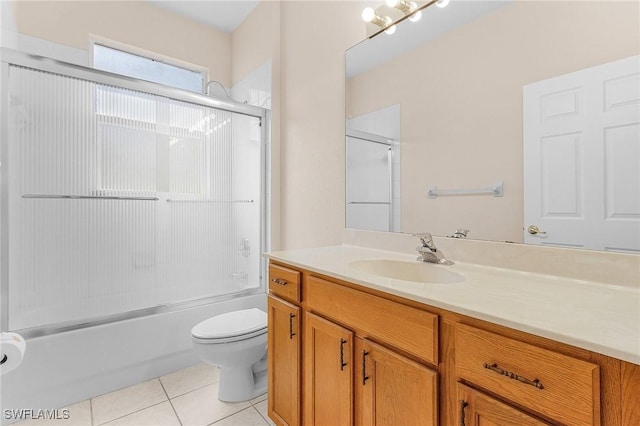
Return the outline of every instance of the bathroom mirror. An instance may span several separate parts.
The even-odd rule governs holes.
[[[381,33],[346,51],[346,225],[350,228],[416,233],[425,231],[448,237],[458,229],[470,229],[467,238],[640,253],[640,56],[640,7],[637,2],[617,1],[452,1],[446,8],[428,7],[419,22],[402,21],[393,35]]]

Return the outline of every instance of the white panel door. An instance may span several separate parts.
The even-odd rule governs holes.
[[[527,85],[523,88],[524,124],[524,241],[528,243],[627,252],[640,252],[640,55]],[[533,234],[527,231],[532,226],[536,226],[540,232]]]

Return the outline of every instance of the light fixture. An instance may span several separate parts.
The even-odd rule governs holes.
[[[422,13],[420,10],[416,11],[418,7],[416,3],[412,1],[396,0],[386,0],[386,4],[388,7],[395,8],[399,10],[410,17],[408,19],[412,21],[412,22],[416,22],[420,20]]]
[[[391,24],[392,21],[391,18],[386,16],[384,17],[377,15],[373,8],[369,7],[363,10],[362,14],[362,18],[365,22],[374,24],[384,28]]]
[[[373,24],[381,28],[372,32],[371,28],[368,28],[370,38],[378,34],[383,31],[388,34],[393,34],[396,30],[396,24],[406,19],[416,22],[420,20],[422,15],[422,10],[434,4],[440,8],[446,7],[450,2],[450,0],[429,0],[425,2],[421,1],[417,3],[411,0],[385,0],[386,7],[382,6],[376,9],[369,7],[365,8],[362,13],[362,18],[365,22]],[[401,12],[405,15],[397,18],[398,13],[387,8],[392,8]],[[394,18],[385,15],[389,12]],[[380,15],[378,11],[383,11]]]
[[[374,24],[378,26],[382,29],[384,29],[384,32],[388,34],[393,34],[396,30],[396,25],[391,25],[393,21],[390,17],[386,16],[381,16],[376,13],[373,8],[368,7],[363,10],[362,14],[362,18],[365,22]]]

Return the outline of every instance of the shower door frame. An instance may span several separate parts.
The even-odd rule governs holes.
[[[395,216],[394,188],[393,181],[394,174],[393,149],[394,140],[386,137],[358,130],[347,128],[345,138],[345,153],[346,163],[348,166],[348,138],[356,139],[375,144],[387,146],[388,150],[387,159],[389,167],[388,171],[389,193],[388,195],[389,199],[389,203],[381,202],[371,202],[351,201],[345,200],[345,225],[347,222],[347,210],[349,204],[368,204],[373,205],[388,204],[389,210],[388,230],[383,232],[394,232]],[[348,170],[345,170],[345,176],[348,176]],[[353,228],[356,229],[364,229],[362,228]]]
[[[261,218],[260,229],[260,254],[268,249],[267,229],[268,215],[267,185],[268,181],[266,162],[268,156],[269,136],[269,111],[263,108],[233,101],[222,99],[108,72],[22,52],[7,48],[0,48],[0,240],[0,331],[17,331],[26,338],[48,335],[155,314],[164,313],[257,294],[265,292],[266,263],[263,256],[259,256],[259,287],[232,294],[205,297],[187,301],[165,304],[119,313],[18,330],[9,330],[9,281],[8,262],[9,258],[8,187],[8,169],[11,165],[7,163],[9,136],[8,126],[9,90],[9,69],[11,65],[23,67],[100,84],[156,95],[161,97],[257,118],[260,120],[260,173],[261,179],[259,209]]]

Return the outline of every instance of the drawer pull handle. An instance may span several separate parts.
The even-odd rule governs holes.
[[[467,401],[461,400],[459,402],[460,411],[459,412],[459,420],[458,425],[461,426],[465,426],[465,409],[468,405]]]
[[[347,363],[344,362],[344,346],[347,342],[347,340],[341,338],[340,345],[340,355],[341,371],[343,371],[345,366],[347,366]]]
[[[524,377],[500,368],[494,363],[492,364],[484,363],[484,368],[513,379],[517,380],[521,382],[535,387],[538,389],[544,389],[542,383],[537,379],[531,380]]]
[[[290,314],[289,319],[289,327],[290,339],[293,339],[295,335],[295,334],[293,331],[293,320],[295,317],[295,315],[294,314]]]
[[[284,286],[285,286],[289,283],[285,280],[280,278],[273,278],[271,281],[277,284]]]
[[[366,373],[366,358],[369,354],[370,353],[364,350],[362,352],[362,369],[363,383],[362,381],[363,387],[366,383],[366,382],[369,378]]]

